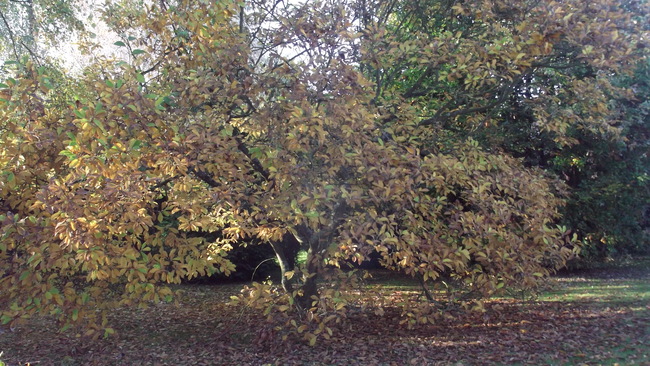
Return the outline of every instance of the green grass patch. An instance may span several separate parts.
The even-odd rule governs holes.
[[[573,278],[558,278],[556,288],[541,295],[539,300],[546,301],[565,301],[569,302],[586,301],[601,303],[608,306],[615,305],[632,305],[650,302],[650,282],[646,279],[595,279]]]

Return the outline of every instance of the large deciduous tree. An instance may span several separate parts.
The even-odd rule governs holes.
[[[349,301],[340,292],[355,281],[345,264],[363,261],[376,251],[386,267],[419,277],[425,285],[442,277],[452,278],[479,298],[509,287],[531,287],[574,253],[567,230],[556,225],[563,187],[538,169],[524,167],[520,160],[484,148],[470,136],[449,140],[439,124],[477,126],[490,121],[488,109],[541,67],[559,66],[573,57],[599,70],[620,71],[631,60],[628,51],[610,50],[618,24],[609,24],[608,35],[585,42],[574,23],[604,27],[593,20],[592,7],[542,1],[532,14],[552,9],[553,21],[511,12],[525,20],[492,22],[501,9],[480,3],[450,6],[450,20],[479,30],[441,30],[434,40],[414,32],[412,40],[381,39],[385,25],[369,25],[362,40],[356,36],[360,22],[349,16],[355,7],[338,0],[299,5],[261,1],[244,6],[230,1],[208,5],[187,1],[154,3],[131,22],[113,22],[132,56],[131,62],[91,65],[82,82],[84,93],[67,108],[48,102],[53,94],[46,70],[24,65],[2,85],[1,181],[0,303],[3,323],[36,313],[57,314],[66,325],[85,319],[89,334],[110,333],[103,309],[169,299],[172,293],[166,285],[199,275],[235,270],[224,257],[233,241],[254,237],[272,246],[281,265],[284,293],[268,308],[283,312],[293,308],[322,324],[307,335],[311,341]],[[586,84],[567,79],[563,103],[538,88],[539,98],[532,100],[541,128],[576,123],[578,118],[555,119],[578,92],[595,91]],[[386,88],[382,78],[390,72],[407,76],[409,69],[400,63],[414,63],[425,68],[408,91]],[[555,58],[549,22],[568,35],[560,37],[574,53]],[[607,115],[607,107],[596,103],[593,109],[580,109],[580,122]],[[259,284],[250,292],[249,303],[257,304],[276,296]],[[295,252],[286,249],[297,242],[308,252],[306,262],[295,268]],[[427,306],[410,321],[432,321]],[[611,19],[621,16],[617,10],[594,8]],[[424,103],[417,100],[421,87],[430,98]],[[208,232],[219,232],[217,242],[205,240]],[[427,78],[447,87],[431,90]],[[336,286],[318,287],[323,277]],[[363,74],[380,75],[370,82]],[[561,139],[563,128],[552,128]]]

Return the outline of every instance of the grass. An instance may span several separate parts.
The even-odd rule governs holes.
[[[614,306],[630,304],[641,304],[650,302],[650,282],[646,279],[593,279],[571,278],[560,278],[557,282],[557,289],[543,293],[539,300],[548,301],[565,301],[569,302],[588,301]]]
[[[578,356],[570,357],[559,365],[580,365],[587,364],[610,365],[650,365],[650,258],[643,258],[637,261],[580,271],[574,274],[565,275],[555,278],[554,288],[541,294],[539,301],[546,302],[564,304],[568,306],[579,306],[599,310],[613,310],[619,312],[625,312],[629,315],[619,326],[630,329],[636,329],[640,330],[641,337],[624,337],[615,343],[608,343],[601,345],[599,355],[595,355],[591,352],[586,352]],[[545,360],[549,364],[555,365],[559,363],[551,360]]]

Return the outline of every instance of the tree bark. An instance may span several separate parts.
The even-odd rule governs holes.
[[[270,242],[270,244],[275,253],[279,263],[281,271],[281,283],[283,290],[289,294],[293,293],[293,283],[296,281],[288,279],[286,274],[295,269],[296,257],[300,249],[300,243],[294,235],[290,233],[286,233],[280,242]]]
[[[294,242],[301,243],[304,239],[308,244],[308,251],[306,267],[306,273],[302,279],[302,283],[300,287],[301,293],[296,297],[295,302],[299,310],[305,310],[311,308],[314,297],[318,297],[317,283],[319,268],[319,255],[321,242],[320,235],[316,235],[310,230],[302,227],[301,234],[299,238],[290,233],[286,233],[282,241],[272,241],[270,244],[275,253],[279,263],[281,271],[281,284],[284,291],[289,295],[293,295],[294,287],[297,277],[288,278],[287,273],[295,269],[295,257],[298,251],[291,248]]]
[[[318,261],[320,256],[314,253],[313,248],[310,247],[307,258],[306,269],[306,274],[303,280],[303,283],[301,287],[302,293],[296,299],[297,305],[302,309],[308,309],[312,307],[313,303],[317,299],[319,294],[318,291],[317,284],[319,269],[319,265]]]
[[[308,309],[312,307],[314,301],[316,301],[319,295],[317,285],[318,278],[322,268],[322,264],[323,254],[331,243],[335,236],[337,226],[333,225],[314,233],[311,229],[304,227],[299,232],[301,238],[307,243],[308,247],[307,260],[301,288],[301,294],[297,297],[296,302],[302,309]]]

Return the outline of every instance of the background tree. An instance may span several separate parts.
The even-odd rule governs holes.
[[[578,231],[586,244],[583,256],[588,259],[600,259],[623,254],[647,253],[650,248],[647,230],[648,226],[649,178],[650,167],[648,157],[649,126],[650,121],[647,101],[649,97],[648,72],[648,61],[642,62],[632,76],[613,80],[615,83],[634,89],[634,98],[624,99],[613,95],[612,100],[619,115],[621,132],[619,138],[611,139],[585,131],[575,131],[571,134],[581,143],[562,149],[551,162],[550,168],[558,172],[571,187],[572,194],[564,211],[564,221]]]
[[[585,4],[546,2],[494,2],[487,8],[476,3],[445,1],[401,1],[381,2],[359,1],[356,16],[370,27],[368,54],[377,60],[374,65],[361,56],[363,70],[376,83],[376,101],[385,108],[402,111],[415,108],[422,124],[435,124],[437,132],[429,141],[441,147],[452,141],[472,136],[488,149],[505,152],[523,160],[526,166],[537,166],[557,174],[573,188],[562,222],[577,232],[588,247],[587,253],[597,250],[602,254],[609,252],[599,240],[609,241],[610,249],[615,241],[621,253],[633,248],[642,249],[647,242],[642,237],[643,205],[634,202],[646,202],[644,144],[632,141],[644,141],[644,116],[625,117],[622,106],[634,99],[646,100],[642,87],[630,88],[635,61],[647,54],[642,34],[647,31],[647,4],[642,2],[601,2]],[[406,52],[389,52],[393,47],[398,42]],[[636,130],[639,139],[629,136],[630,126]],[[621,73],[627,75],[628,84],[620,83]],[[607,20],[597,25],[591,24],[594,19]],[[383,26],[385,33],[373,29]]]
[[[56,46],[76,33],[85,29],[81,20],[82,6],[88,7],[88,3],[71,0],[54,1],[28,0],[2,0],[0,4],[0,52],[5,60],[18,60],[27,55],[32,58],[34,63],[44,61],[48,49]]]

